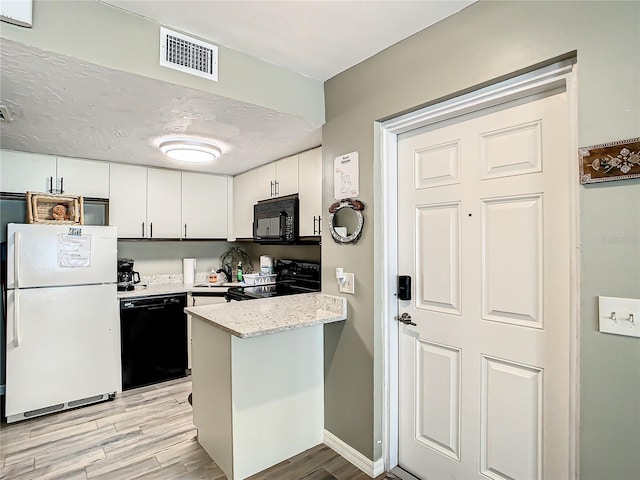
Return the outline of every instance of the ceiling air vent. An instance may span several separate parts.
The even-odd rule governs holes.
[[[161,26],[160,45],[160,65],[190,74],[195,75],[215,81],[218,81],[218,50],[217,46],[203,42],[199,40],[170,30]]]

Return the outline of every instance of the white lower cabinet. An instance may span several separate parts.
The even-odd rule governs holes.
[[[188,301],[188,306],[198,306],[216,304],[225,303],[226,301],[224,297],[218,296],[191,296],[190,294]],[[191,315],[187,315],[187,339],[188,365],[187,367],[190,371],[192,368],[192,319]]]
[[[193,320],[193,368],[192,372],[193,420],[198,432],[198,442],[230,480],[242,480],[321,443],[323,438],[324,412],[323,324],[247,338],[239,338],[196,316]]]

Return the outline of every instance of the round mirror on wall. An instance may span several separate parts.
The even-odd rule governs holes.
[[[338,243],[344,244],[355,243],[361,235],[364,222],[364,218],[362,212],[364,209],[364,204],[357,200],[348,199],[333,203],[329,209],[330,215],[329,222],[330,231],[333,239]]]

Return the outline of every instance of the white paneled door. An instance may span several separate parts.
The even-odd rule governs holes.
[[[567,94],[556,91],[508,103],[402,134],[398,143],[398,227],[399,273],[413,276],[412,301],[399,301],[398,312],[409,314],[415,325],[399,324],[399,466],[420,479],[472,479],[477,478],[529,480],[569,478],[570,306],[570,205],[569,200],[570,162]]]

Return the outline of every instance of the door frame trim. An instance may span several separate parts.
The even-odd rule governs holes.
[[[398,473],[398,339],[396,281],[398,273],[397,250],[397,175],[398,159],[397,154],[398,136],[411,130],[524,97],[560,88],[565,88],[568,103],[569,143],[568,160],[573,159],[578,148],[577,75],[576,58],[571,58],[530,72],[387,120],[374,123],[376,147],[380,156],[379,184],[380,214],[375,216],[381,225],[381,246],[379,251],[381,278],[381,320],[383,385],[382,400],[382,453],[386,470]],[[572,479],[579,479],[579,409],[580,285],[580,192],[578,186],[579,166],[577,161],[569,161],[569,214],[574,220],[570,227],[570,333],[569,450],[569,472]]]

